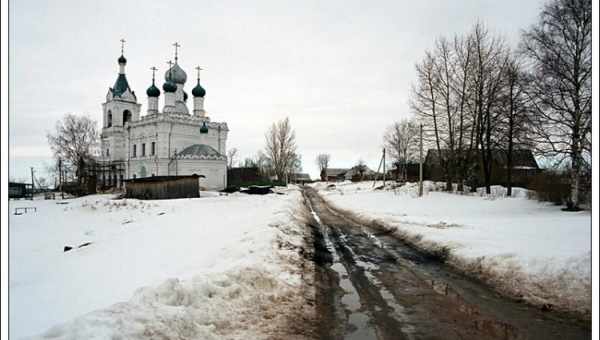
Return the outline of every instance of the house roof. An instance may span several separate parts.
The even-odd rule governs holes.
[[[123,182],[130,183],[146,183],[157,182],[170,181],[191,178],[205,178],[205,176],[204,175],[200,175],[192,174],[194,175],[180,176],[155,176],[139,178],[135,178],[123,180]]]
[[[329,176],[336,176],[343,175],[350,169],[336,168],[327,168],[326,171],[326,175]]]

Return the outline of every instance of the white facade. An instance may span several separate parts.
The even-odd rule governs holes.
[[[184,91],[185,73],[177,63],[167,73],[163,90],[168,90],[163,94],[153,85],[148,90],[148,109],[146,115],[140,115],[141,104],[138,103],[135,94],[129,87],[124,73],[125,59],[119,57],[120,73],[114,87],[110,89],[103,104],[103,126],[101,136],[101,151],[100,163],[107,165],[104,169],[110,169],[111,165],[120,165],[123,170],[117,174],[109,170],[100,180],[109,185],[120,186],[123,179],[139,178],[153,176],[190,175],[194,174],[206,176],[200,179],[200,186],[205,189],[220,190],[226,188],[227,174],[226,144],[228,132],[227,124],[223,122],[212,122],[205,112],[203,106],[205,91],[200,87],[199,80],[197,86],[203,91],[193,91],[202,94],[193,100],[196,105],[193,109],[194,115],[190,114],[186,103],[191,100]],[[159,109],[159,93],[165,98],[163,110]],[[169,81],[173,89],[169,91]]]

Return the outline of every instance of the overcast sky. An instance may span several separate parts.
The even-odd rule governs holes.
[[[378,166],[384,129],[396,120],[410,116],[408,101],[409,89],[415,78],[414,66],[439,35],[450,36],[468,31],[477,20],[484,21],[493,32],[503,35],[515,45],[521,30],[534,22],[543,2],[538,0],[406,1],[197,1],[42,1],[21,0],[10,2],[10,175],[14,178],[26,177],[31,165],[41,169],[43,162],[50,163],[51,153],[46,141],[46,132],[66,113],[88,114],[101,124],[101,104],[117,76],[121,37],[126,39],[125,54],[128,60],[126,71],[129,82],[142,104],[142,114],[148,109],[145,91],[151,81],[151,66],[160,68],[159,86],[168,60],[173,58],[172,42],[180,42],[180,64],[188,74],[187,93],[191,92],[195,82],[194,66],[203,65],[202,83],[206,91],[205,108],[213,121],[226,121],[230,129],[228,148],[237,147],[242,158],[251,156],[264,147],[264,133],[273,121],[289,117],[295,129],[304,169],[314,177],[318,174],[314,160],[317,154],[324,152],[331,154],[331,167],[350,167],[362,157],[372,169]]]

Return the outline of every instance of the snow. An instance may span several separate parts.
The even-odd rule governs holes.
[[[589,211],[565,212],[558,206],[527,199],[529,192],[522,188],[513,188],[514,197],[506,197],[506,188],[493,186],[491,195],[486,195],[484,189],[479,187],[476,194],[462,194],[439,192],[446,184],[429,182],[424,183],[424,197],[418,198],[418,185],[412,182],[394,189],[391,185],[386,186],[386,190],[374,190],[371,182],[353,183],[345,182],[336,184],[335,188],[328,188],[325,183],[314,184],[328,200],[336,206],[370,219],[378,219],[421,242],[428,242],[435,245],[449,247],[454,258],[464,265],[476,263],[492,267],[493,275],[508,277],[508,272],[519,277],[518,287],[503,287],[537,302],[551,302],[569,309],[582,309],[590,307],[589,285],[591,281],[591,215]],[[551,292],[554,288],[561,291]]]
[[[263,307],[266,298],[275,300],[296,289],[301,282],[299,274],[287,268],[281,256],[294,256],[292,252],[276,248],[277,241],[285,240],[292,245],[299,242],[298,234],[285,232],[285,228],[293,228],[292,216],[300,198],[299,190],[291,188],[280,190],[284,195],[253,196],[242,194],[223,196],[210,194],[194,199],[143,201],[131,199],[113,200],[111,195],[98,195],[68,200],[63,205],[51,200],[10,201],[10,212],[16,207],[35,206],[38,211],[20,215],[10,215],[10,311],[11,339],[41,334],[53,338],[144,338],[151,334],[173,338],[182,332],[193,338],[221,338],[230,323],[237,332],[252,331],[253,318],[239,313]],[[63,246],[73,246],[72,250],[63,253]],[[236,315],[247,324],[236,324]],[[89,246],[77,247],[91,241]]]

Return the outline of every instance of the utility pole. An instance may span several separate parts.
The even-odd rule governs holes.
[[[58,160],[59,174],[59,186],[61,194],[61,198],[64,199],[63,184],[63,178],[62,163],[62,159],[59,158]]]
[[[386,171],[386,165],[385,160],[386,154],[386,150],[387,149],[383,148],[383,185],[385,189]]]
[[[30,167],[31,173],[31,200],[33,200],[35,184],[34,181],[34,168],[32,167]]]
[[[420,142],[419,163],[419,197],[423,197],[423,124],[420,124]]]

